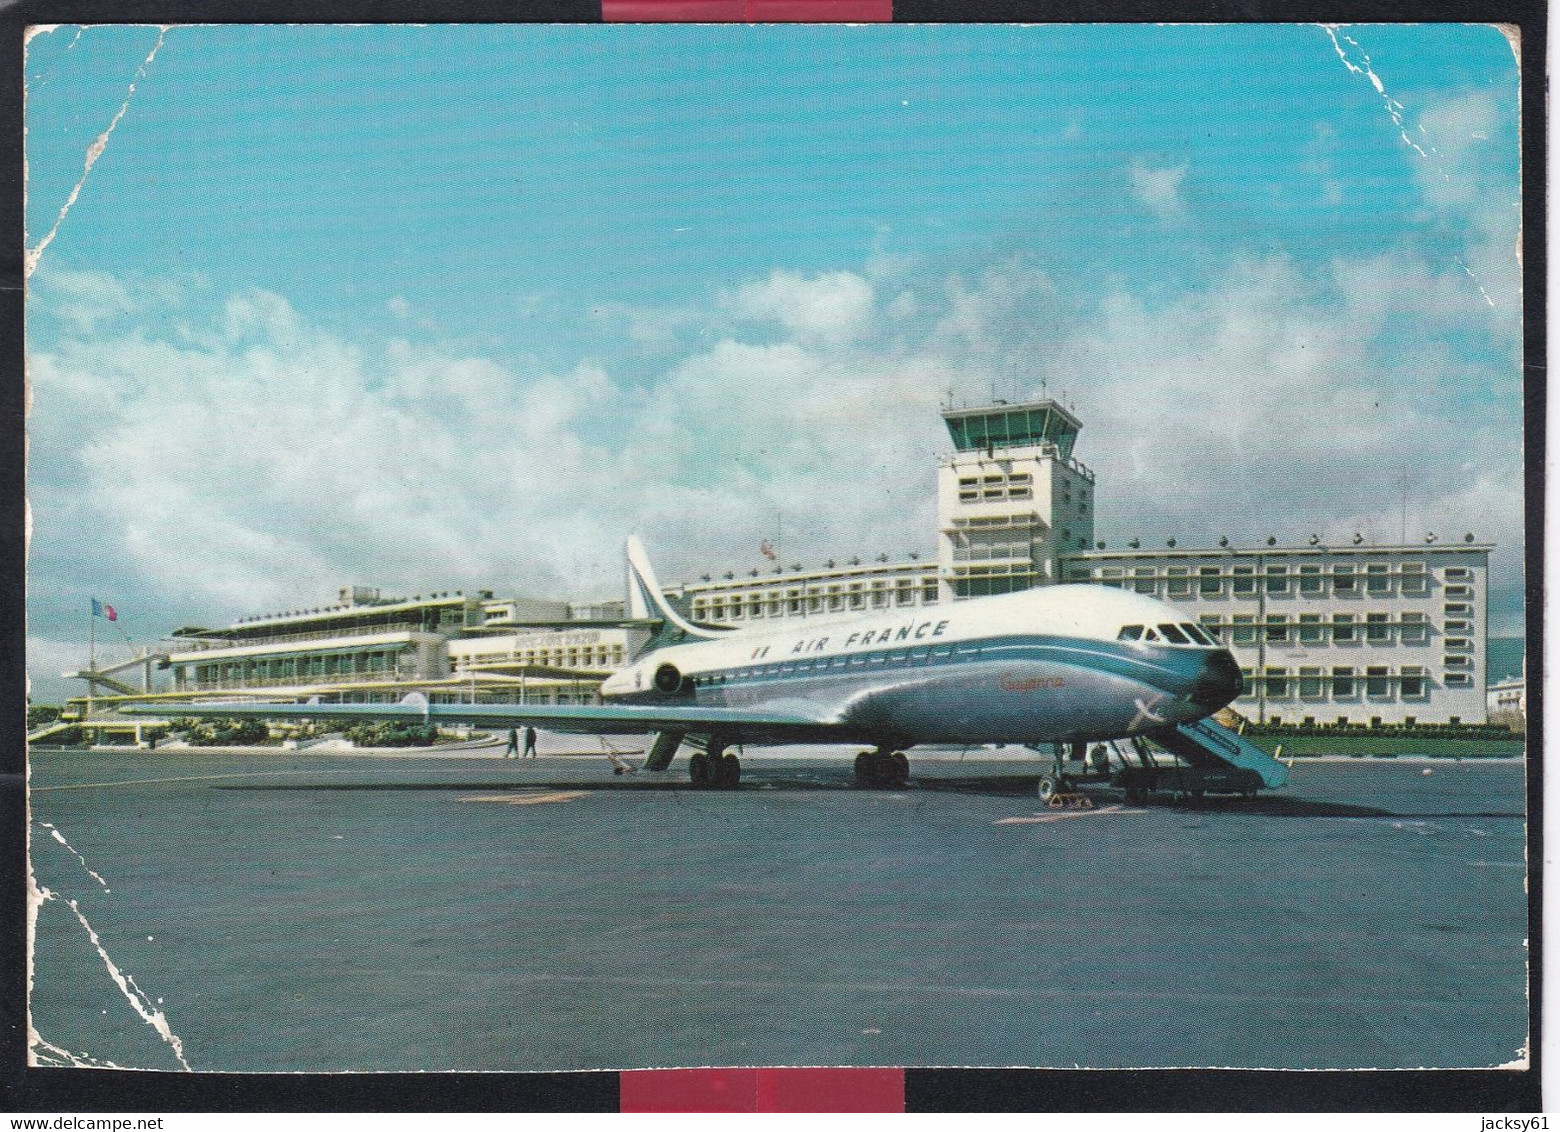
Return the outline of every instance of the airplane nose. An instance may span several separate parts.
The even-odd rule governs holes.
[[[1189,695],[1190,702],[1212,710],[1217,710],[1234,700],[1240,694],[1242,681],[1240,669],[1232,654],[1227,649],[1208,653],[1202,670]]]

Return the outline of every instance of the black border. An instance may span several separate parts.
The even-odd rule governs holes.
[[[25,871],[25,564],[22,200],[23,28],[34,23],[85,23],[600,22],[598,0],[440,0],[23,0],[0,9],[0,34],[11,46],[0,64],[0,123],[9,142],[0,149],[0,218],[12,237],[0,253],[0,608],[0,688],[0,734],[12,736],[0,754],[0,861],[4,861],[0,906],[11,929],[0,936],[0,1108],[18,1112],[397,1112],[458,1111],[610,1112],[620,1105],[617,1073],[525,1074],[176,1074],[26,1068]],[[1524,1071],[1205,1071],[909,1070],[906,1075],[906,1108],[918,1112],[967,1111],[1540,1112],[1543,853],[1543,621],[1545,484],[1547,169],[1547,7],[1543,0],[1365,0],[1283,3],[1273,0],[1124,0],[894,0],[894,22],[1468,22],[1512,24],[1521,29],[1526,506],[1531,1068]]]

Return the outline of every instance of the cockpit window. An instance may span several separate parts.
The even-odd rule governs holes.
[[[1156,642],[1160,640],[1159,634],[1152,628],[1147,628],[1142,639],[1146,642]]]
[[[1205,646],[1213,646],[1215,643],[1201,627],[1191,623],[1182,623],[1180,627],[1195,643]]]
[[[1143,637],[1144,630],[1144,626],[1140,625],[1127,625],[1122,628],[1118,635],[1118,640],[1125,641],[1136,641]]]
[[[1183,645],[1191,643],[1184,632],[1177,625],[1166,623],[1158,626],[1160,632],[1166,640],[1173,644]]]

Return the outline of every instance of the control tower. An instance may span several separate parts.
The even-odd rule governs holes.
[[[1059,581],[1058,557],[1090,547],[1093,539],[1093,472],[1071,456],[1081,422],[1055,400],[1043,399],[1018,405],[998,401],[980,408],[945,409],[942,414],[953,442],[955,453],[938,461],[939,554],[942,601],[1010,592]]]

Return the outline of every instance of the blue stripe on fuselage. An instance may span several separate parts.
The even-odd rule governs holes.
[[[1187,692],[1203,672],[1207,656],[1215,650],[1204,648],[1176,648],[1061,636],[1013,635],[972,641],[910,647],[902,644],[894,648],[822,654],[790,660],[766,662],[696,673],[696,695],[708,695],[707,689],[737,689],[840,676],[870,677],[880,673],[939,668],[997,661],[1051,661],[1147,683],[1176,696]]]

